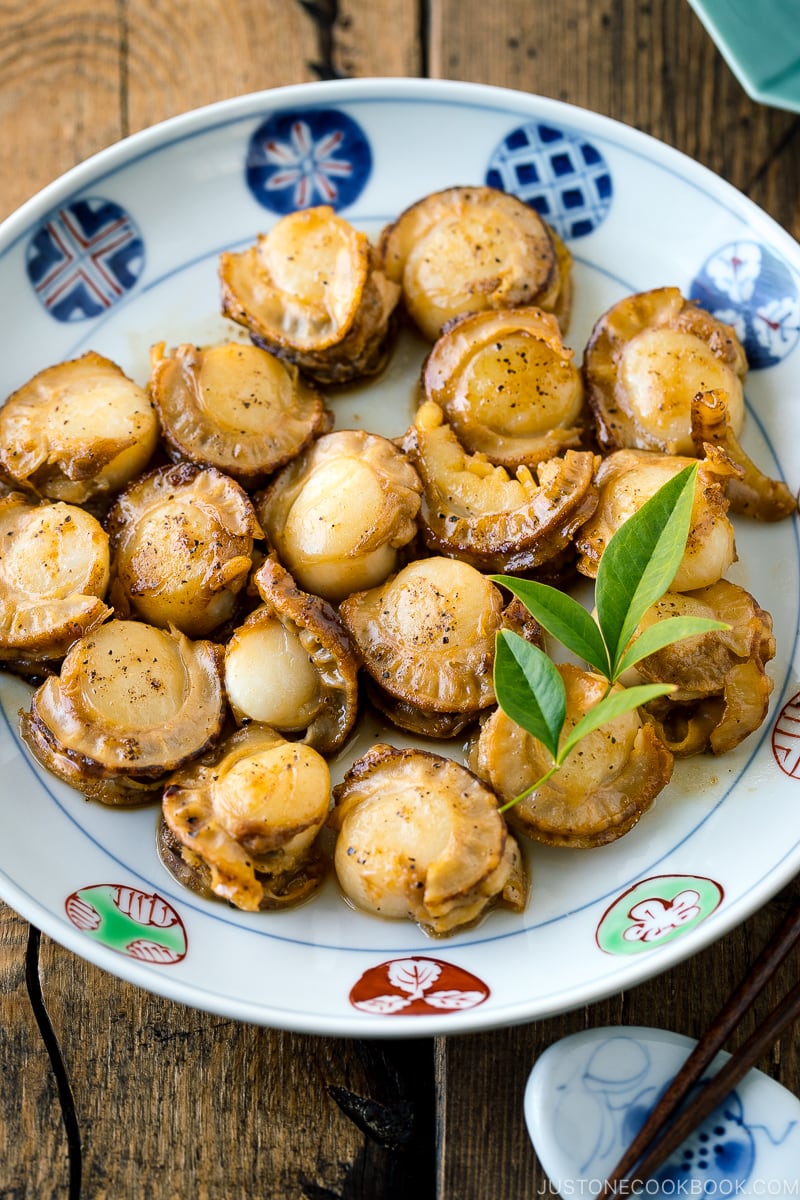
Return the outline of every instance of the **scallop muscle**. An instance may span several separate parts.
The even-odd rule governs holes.
[[[208,641],[191,641],[177,631],[168,632],[142,622],[113,619],[73,644],[64,659],[58,676],[51,676],[34,692],[29,710],[21,715],[21,733],[30,749],[48,770],[90,798],[111,804],[130,804],[151,798],[166,774],[206,750],[222,729],[226,708],[222,677],[222,650]]]
[[[120,615],[133,615],[160,626],[174,625],[192,637],[206,636],[234,614],[238,595],[246,583],[251,569],[254,540],[262,535],[251,499],[233,479],[214,468],[186,463],[160,468],[135,481],[117,499],[107,518],[112,554],[111,599]]]
[[[355,723],[358,709],[358,660],[351,641],[334,608],[321,598],[299,590],[289,574],[273,557],[267,558],[252,579],[263,601],[233,633],[225,648],[225,682],[229,701],[238,721],[255,720],[287,733],[304,735],[304,740],[322,753],[330,754],[343,743]]]
[[[342,890],[355,906],[388,918],[414,920],[430,933],[445,935],[478,919],[493,904],[501,903],[519,912],[524,907],[528,883],[517,842],[509,835],[494,794],[467,769],[452,760],[429,752],[377,744],[355,763],[334,792],[335,807],[329,821],[337,831],[334,865]]]
[[[508,811],[512,825],[535,840],[560,847],[587,848],[611,842],[629,831],[672,777],[673,757],[653,728],[634,711],[620,715],[583,738],[579,750],[572,753],[550,780],[537,784],[552,766],[552,759],[541,743],[498,708],[488,717],[471,749],[470,766],[493,788],[503,803],[530,792]],[[564,681],[567,701],[565,732],[569,732],[606,693],[607,681],[570,663],[557,667]]]
[[[256,510],[270,544],[281,561],[302,588],[335,603],[353,591],[377,585],[399,566],[399,552],[415,538],[422,485],[416,471],[402,451],[387,438],[360,430],[341,430],[326,434],[279,472],[264,492],[256,498]]]
[[[744,421],[743,379],[748,369],[744,350],[733,328],[719,321],[692,302],[686,301],[677,288],[665,287],[627,297],[606,312],[596,323],[585,352],[583,366],[589,402],[594,412],[598,438],[605,450],[629,447],[682,455],[693,455],[691,404],[696,392],[720,389],[728,395],[732,427],[738,436]]]
[[[426,196],[405,210],[382,234],[380,250],[387,275],[402,286],[404,303],[413,321],[430,341],[435,341],[450,320],[468,313],[533,305],[555,312],[563,326],[567,321],[570,297],[571,255],[535,210],[513,195],[490,187],[454,187]]]
[[[705,454],[708,444],[724,451],[741,471],[727,482],[727,494],[732,510],[761,521],[774,522],[797,513],[798,501],[784,481],[767,476],[745,451],[734,431],[731,420],[729,398],[724,392],[712,390],[698,393],[692,401],[692,433],[698,455]]]
[[[636,680],[671,684],[674,690],[645,706],[662,739],[676,755],[683,757],[702,752],[727,753],[757,729],[766,717],[773,683],[765,668],[776,652],[772,619],[747,590],[724,578],[706,588],[684,593],[668,592],[645,614],[640,630],[659,620],[674,616],[700,616],[725,622],[728,628],[706,632],[673,644],[640,661],[633,670]]]
[[[619,527],[666,482],[694,460],[680,456],[663,455],[656,452],[625,449],[611,454],[602,461],[595,478],[599,491],[599,500],[596,510],[576,534],[576,545],[579,552],[578,570],[594,579],[605,546]],[[724,453],[709,446],[706,458],[699,462],[694,501],[685,551],[672,585],[676,591],[692,590],[717,582],[736,559],[734,528],[728,516],[727,481],[737,475],[738,469]]]
[[[253,724],[237,731],[197,761],[174,773],[164,789],[159,844],[161,859],[182,884],[206,897],[224,900],[245,911],[283,908],[311,896],[324,877],[327,864],[317,841],[330,809],[330,778],[327,764],[320,754],[308,746],[287,741],[270,728]]]
[[[524,464],[530,467],[567,449],[580,447],[587,421],[581,371],[573,361],[573,351],[564,345],[556,317],[535,307],[473,313],[450,323],[431,349],[423,369],[423,388],[428,399],[437,403],[467,451],[484,453],[490,462],[512,469]]]
[[[223,313],[246,327],[258,343],[295,363],[304,373],[323,383],[337,383],[376,373],[385,363],[387,341],[391,334],[391,318],[400,296],[399,286],[386,277],[370,239],[327,206],[318,206],[287,215],[245,251],[222,253],[220,263]]]
[[[589,451],[566,450],[565,454],[537,464],[536,473],[526,465],[517,467],[512,478],[504,467],[491,465],[482,454],[467,455],[452,428],[443,422],[441,409],[431,401],[423,403],[402,443],[424,484],[419,527],[428,550],[460,558],[483,570],[515,573],[533,571],[572,556],[573,535],[596,509],[598,494],[594,482],[595,456]]]
[[[81,508],[60,502],[36,503],[18,492],[0,498],[0,660],[21,670],[60,659],[74,640],[96,627],[112,614],[104,601],[109,581],[109,548],[107,535],[97,520]]]
[[[116,492],[146,467],[156,447],[159,434],[158,419],[146,391],[129,379],[115,363],[91,350],[79,358],[44,369],[9,397],[0,411],[0,468],[13,482],[48,498],[79,504]]]
[[[151,392],[172,457],[217,467],[248,488],[264,485],[268,476],[299,453],[313,438],[329,429],[332,419],[320,394],[301,379],[296,368],[256,346],[230,342],[202,349],[185,343],[167,354],[162,343],[152,349]]]
[[[463,562],[440,556],[412,562],[381,586],[349,597],[340,606],[340,615],[358,649],[367,672],[385,694],[427,712],[475,714],[494,702],[493,671],[495,636],[503,624],[502,597],[498,588],[475,568]]]

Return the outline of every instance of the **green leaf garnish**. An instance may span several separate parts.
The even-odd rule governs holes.
[[[549,585],[504,575],[497,575],[489,577],[505,587],[520,600],[547,632],[605,677],[609,677],[611,666],[608,651],[599,626],[582,605],[572,597]]]
[[[645,613],[670,587],[683,556],[690,524],[698,465],[696,461],[680,471],[666,483],[617,529],[602,554],[596,578],[595,600],[599,624],[604,636],[612,666],[610,678],[616,680],[626,647]]]
[[[574,727],[570,734],[559,747],[559,762],[563,762],[566,757],[586,735],[619,716],[641,706],[658,697],[669,693],[675,689],[673,685],[656,683],[633,686],[606,695],[591,708]]]
[[[548,585],[504,575],[490,577],[518,598],[544,629],[608,681],[608,690],[561,741],[566,719],[566,690],[556,665],[543,651],[507,629],[498,633],[494,669],[495,695],[505,715],[542,743],[554,761],[543,777],[501,808],[504,812],[547,781],[585,736],[617,717],[675,689],[669,684],[654,683],[610,691],[622,673],[644,658],[674,642],[709,630],[730,628],[724,622],[691,616],[667,617],[636,634],[645,612],[670,589],[683,556],[690,525],[698,466],[696,462],[679,471],[618,528],[601,555],[595,585],[596,621],[577,600]]]
[[[566,715],[566,696],[563,681],[554,663],[542,650],[512,631],[504,630],[498,633],[494,668],[495,690],[499,687],[503,695],[503,708],[510,718],[543,744],[553,758],[557,759],[559,739]]]

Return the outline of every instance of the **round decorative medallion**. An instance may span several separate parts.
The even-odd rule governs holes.
[[[364,972],[350,991],[350,1001],[354,1007],[366,1013],[409,1016],[462,1011],[483,1003],[491,993],[488,986],[475,976],[456,965],[433,958],[415,956],[384,962]]]
[[[170,966],[184,958],[187,950],[187,936],[182,920],[174,908],[159,896],[123,885],[100,884],[86,886],[71,894],[65,902],[65,910],[71,922],[80,930],[104,945],[139,961]]]
[[[692,875],[664,875],[642,880],[619,896],[607,909],[597,927],[596,938],[600,948],[610,954],[630,955],[665,943],[695,927],[718,907],[723,897],[723,888],[713,880]]]
[[[327,204],[338,210],[352,204],[360,194],[372,170],[372,155],[369,142],[359,124],[344,113],[334,109],[309,110],[277,112],[260,124],[251,137],[246,158],[246,181],[255,199],[264,207],[280,215],[320,204]]]
[[[128,213],[116,203],[99,197],[87,197],[64,206],[54,212],[35,230],[28,243],[26,253],[27,274],[36,295],[49,315],[61,322],[76,322],[97,317],[117,303],[137,283],[144,265],[144,243],[138,227]]]
[[[771,250],[754,241],[741,241],[726,245],[714,253],[705,263],[691,285],[690,296],[715,317],[733,327],[744,347],[751,368],[764,368],[777,364],[793,350],[800,339],[800,290],[798,282],[787,267]]]
[[[800,779],[800,693],[797,693],[788,700],[781,710],[773,729],[772,738],[772,751],[778,765],[785,774],[793,779]]]
[[[601,152],[581,134],[533,122],[515,128],[504,138],[491,157],[485,176],[486,184],[517,195],[534,209],[565,239],[581,237],[593,232],[604,220],[611,206],[613,189],[611,173]]]

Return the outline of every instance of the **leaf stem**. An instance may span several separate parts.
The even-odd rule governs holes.
[[[540,778],[512,799],[499,807],[498,812],[504,813],[526,798],[532,793],[545,784],[559,770],[563,763],[563,759],[554,762],[552,767]]]

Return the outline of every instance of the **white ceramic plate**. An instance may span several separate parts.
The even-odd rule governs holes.
[[[795,428],[800,347],[800,249],[786,233],[729,186],[671,149],[602,117],[533,96],[465,84],[405,80],[311,84],[240,98],[181,117],[136,136],[76,168],[21,209],[0,230],[0,290],[5,314],[2,395],[45,366],[94,347],[144,383],[151,342],[213,341],[231,330],[218,314],[217,255],[225,248],[246,246],[288,208],[327,200],[371,234],[429,191],[455,184],[497,183],[539,207],[567,241],[576,261],[576,306],[568,338],[579,358],[594,319],[617,298],[651,286],[676,285],[736,323],[751,355],[746,444],[763,467],[798,487],[800,464]],[[339,1035],[417,1036],[488,1028],[554,1014],[640,982],[708,944],[763,903],[800,868],[800,786],[796,665],[800,561],[795,520],[768,527],[739,523],[739,562],[731,573],[774,615],[778,646],[772,709],[763,727],[728,758],[679,763],[669,788],[630,834],[610,847],[584,852],[528,848],[534,886],[525,915],[494,913],[476,928],[445,940],[430,941],[411,924],[386,922],[353,912],[330,881],[319,898],[290,913],[249,915],[197,899],[174,882],[155,855],[155,810],[118,811],[90,803],[40,772],[16,739],[16,712],[27,700],[27,686],[2,676],[0,893],[15,909],[76,953],[144,988],[196,1007],[282,1028]],[[337,422],[399,435],[409,422],[421,346],[407,346],[379,381],[334,400]],[[367,728],[350,759],[378,735]]]

